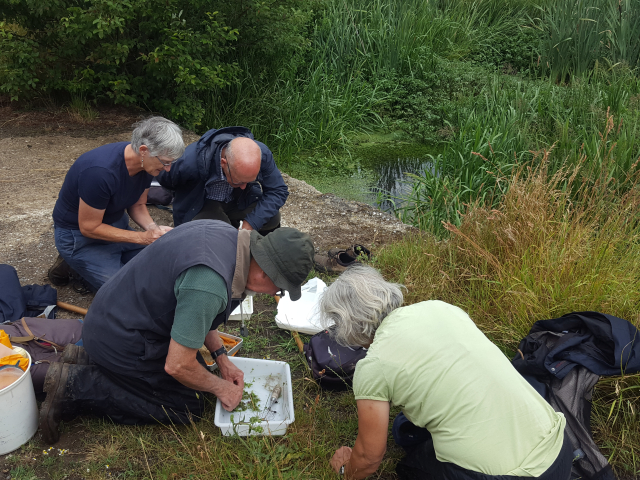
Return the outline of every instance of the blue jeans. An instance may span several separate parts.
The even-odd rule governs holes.
[[[141,251],[144,245],[129,243],[117,243],[93,239],[83,236],[79,230],[67,229],[55,225],[55,244],[58,251],[70,267],[74,270],[96,291],[125,264]],[[128,230],[132,230],[129,226],[129,216],[125,213],[121,219],[112,224],[113,227]]]

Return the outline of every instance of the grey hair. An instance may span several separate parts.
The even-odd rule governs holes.
[[[320,316],[323,327],[329,329],[333,337],[339,344],[347,346],[364,345],[372,342],[375,332],[385,317],[394,310],[403,304],[403,285],[387,282],[376,269],[365,265],[353,265],[340,275],[324,292],[320,301]],[[330,328],[332,321],[336,326]]]
[[[148,118],[134,124],[134,130],[132,134],[131,147],[139,155],[139,149],[142,145],[146,145],[151,156],[164,156],[174,159],[181,157],[184,152],[185,147],[180,127],[173,122],[163,117],[156,116]]]

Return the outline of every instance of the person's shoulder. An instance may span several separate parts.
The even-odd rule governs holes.
[[[126,146],[130,144],[130,142],[117,142],[103,145],[88,151],[81,155],[76,161],[79,165],[85,168],[95,167],[108,168],[115,162],[118,162],[124,159],[124,153]]]
[[[393,311],[391,315],[398,317],[407,317],[422,316],[430,314],[440,316],[444,315],[457,317],[468,318],[468,314],[459,307],[440,300],[427,300],[410,305],[401,307]]]

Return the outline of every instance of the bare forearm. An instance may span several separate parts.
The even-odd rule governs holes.
[[[140,244],[146,244],[144,234],[143,232],[139,232],[117,228],[103,223],[92,229],[84,228],[81,224],[80,227],[81,232],[85,237],[112,242],[124,242]]]
[[[357,441],[353,449],[351,457],[345,466],[345,478],[352,479],[362,479],[376,472],[381,462],[376,459],[371,459],[366,457],[366,456],[359,446]]]
[[[210,330],[206,336],[204,342],[204,344],[209,351],[213,352],[217,350],[224,345],[218,333],[217,329],[215,330]]]
[[[137,224],[146,231],[154,228],[158,228],[158,226],[152,218],[149,213],[147,206],[144,204],[136,204],[128,208],[128,214],[134,221]]]
[[[184,385],[194,390],[212,393],[217,396],[221,393],[223,389],[228,388],[229,382],[218,377],[207,370],[201,364],[197,363],[197,366],[189,367],[181,367],[171,373],[174,378]]]

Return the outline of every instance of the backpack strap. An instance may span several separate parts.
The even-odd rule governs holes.
[[[55,350],[63,350],[64,347],[42,337],[38,337],[33,334],[26,322],[24,316],[21,320],[21,323],[28,335],[22,337],[10,336],[10,341],[17,343],[24,344],[28,343],[29,341],[33,341],[39,345],[43,347],[47,347],[51,348]],[[46,343],[50,345],[46,345]]]

